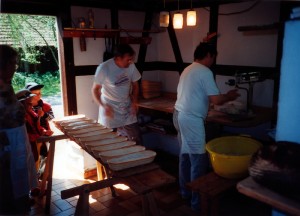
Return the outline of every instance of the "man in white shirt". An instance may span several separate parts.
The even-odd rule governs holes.
[[[93,99],[99,104],[99,115],[98,119],[99,123],[109,128],[115,129],[119,135],[125,136],[130,140],[134,141],[141,146],[142,142],[139,127],[137,121],[137,111],[138,109],[137,104],[139,89],[138,81],[141,77],[141,75],[133,62],[134,62],[135,53],[131,46],[124,44],[119,44],[115,51],[114,57],[100,64],[97,68],[92,89]]]
[[[191,199],[191,206],[195,211],[199,211],[199,194],[186,189],[186,183],[190,182],[205,174],[208,166],[208,159],[205,150],[205,145],[206,141],[205,134],[204,121],[207,115],[209,106],[210,103],[218,105],[222,104],[228,101],[235,100],[239,95],[236,90],[231,90],[225,94],[220,94],[219,90],[215,82],[212,71],[208,68],[214,63],[217,53],[215,46],[207,43],[200,43],[196,48],[194,54],[194,62],[184,69],[183,73],[181,74],[177,90],[177,100],[175,104],[175,110],[173,116],[173,121],[178,133],[178,138],[181,148],[180,147],[179,164],[179,176],[180,190],[181,194],[184,199]]]

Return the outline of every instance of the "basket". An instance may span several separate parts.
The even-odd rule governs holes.
[[[148,99],[157,97],[161,96],[161,92],[162,84],[161,82],[151,81],[146,80],[142,80],[141,83],[142,89],[141,87],[142,91],[143,98]]]
[[[209,152],[210,159],[215,173],[222,177],[231,179],[242,178],[248,176],[248,169],[251,157],[262,145],[261,143],[251,138],[239,136],[228,136],[214,139],[208,142],[205,149]]]

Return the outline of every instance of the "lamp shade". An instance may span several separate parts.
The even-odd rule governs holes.
[[[167,11],[161,11],[160,14],[159,23],[160,21],[159,25],[160,23],[160,27],[168,27],[169,25],[169,12]]]
[[[194,10],[189,10],[187,13],[187,26],[195,26],[196,24],[196,11]]]
[[[173,28],[176,29],[182,29],[183,25],[183,14],[182,14],[179,12],[178,12],[174,14],[173,19]]]

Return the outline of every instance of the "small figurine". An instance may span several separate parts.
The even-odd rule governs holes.
[[[89,28],[94,28],[94,14],[92,9],[91,8],[88,12],[89,26]]]
[[[86,23],[85,22],[85,18],[83,17],[79,17],[78,20],[79,28],[85,28]]]

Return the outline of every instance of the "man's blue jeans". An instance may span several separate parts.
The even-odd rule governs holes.
[[[207,154],[180,154],[179,159],[179,175],[180,191],[183,198],[191,198],[191,207],[196,210],[199,209],[200,198],[198,193],[197,192],[193,192],[190,190],[186,188],[186,184],[206,174],[207,170],[208,159]]]
[[[200,177],[201,176],[206,174],[208,166],[208,156],[206,153],[200,154],[184,153],[180,153],[179,158],[179,174],[180,192],[183,198],[188,199],[192,198],[191,199],[191,206],[194,210],[198,210],[199,209],[199,205],[200,199],[198,193],[187,189],[186,184]],[[176,110],[174,110],[173,117],[173,121],[174,125],[177,130],[178,134],[178,139],[180,147],[182,146],[182,137],[180,129],[178,120],[178,116],[179,112]]]

